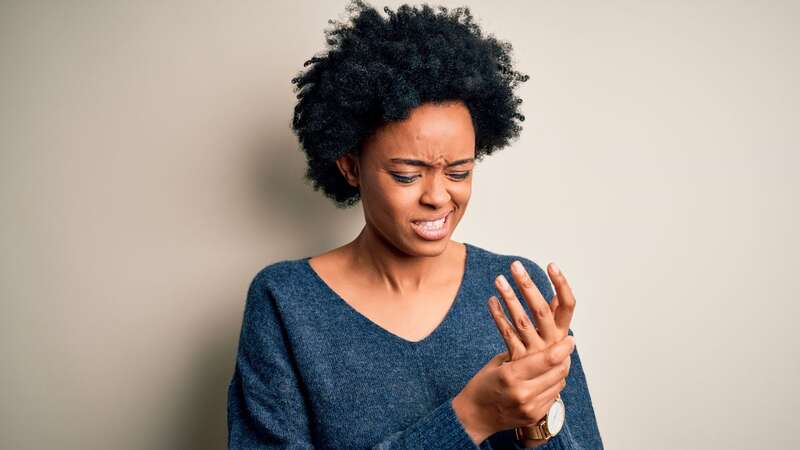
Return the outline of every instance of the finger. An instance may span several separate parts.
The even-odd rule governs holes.
[[[495,278],[495,284],[504,300],[507,307],[512,317],[512,322],[516,329],[518,334],[526,349],[539,350],[547,346],[538,333],[533,324],[530,318],[519,301],[515,293],[505,277],[502,274]]]
[[[497,354],[490,361],[492,366],[497,367],[509,361],[510,361],[510,355],[508,351]]]
[[[527,353],[526,347],[519,338],[515,329],[506,316],[496,296],[491,296],[489,302],[490,313],[495,322],[496,326],[507,346],[511,361],[517,359],[523,356]]]
[[[560,313],[558,311],[559,300],[557,294],[553,294],[553,295],[550,301],[550,308],[553,314],[554,320],[559,335],[557,339],[561,339],[568,334],[569,330],[569,325],[566,329],[562,329],[558,324],[557,317]]]
[[[569,326],[573,317],[576,301],[571,288],[568,283],[565,276],[553,261],[548,266],[548,272],[555,288],[558,299],[558,308],[555,313],[555,323],[558,328],[565,332],[569,329]]]
[[[553,313],[554,317],[555,317],[559,302],[557,293],[556,295],[555,293],[550,301],[550,308]]]
[[[554,319],[553,313],[550,306],[544,298],[536,285],[520,261],[517,260],[512,263],[512,272],[516,282],[523,294],[527,302],[530,309],[534,315],[539,334],[544,341],[548,343],[554,342],[560,338]]]
[[[569,357],[574,348],[574,336],[568,335],[563,339],[541,351],[528,354],[519,359],[509,362],[510,370],[516,379],[523,380],[529,380],[539,376],[551,368],[562,363],[565,357]]]
[[[514,292],[505,276],[501,274],[495,278],[495,285],[502,295],[512,319],[511,321],[517,329],[517,333],[525,346],[526,349],[541,350],[547,346],[537,330],[533,325],[533,323]]]

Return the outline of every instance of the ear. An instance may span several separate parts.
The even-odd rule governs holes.
[[[347,153],[337,159],[336,163],[340,171],[350,185],[354,187],[359,187],[359,163],[358,158],[349,153]]]

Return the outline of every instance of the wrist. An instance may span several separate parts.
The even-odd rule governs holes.
[[[467,433],[472,439],[474,443],[478,446],[493,433],[483,422],[479,410],[469,398],[463,395],[463,390],[452,399],[452,406],[457,417],[464,427]]]

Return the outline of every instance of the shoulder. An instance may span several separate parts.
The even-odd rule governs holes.
[[[511,264],[516,260],[520,261],[544,297],[549,302],[553,295],[553,290],[548,276],[544,268],[535,260],[519,254],[493,251],[471,244],[467,243],[471,258],[482,268],[491,271],[494,276],[502,274],[511,281]]]
[[[314,309],[318,304],[318,286],[311,277],[312,272],[303,266],[307,264],[305,258],[280,260],[268,264],[257,270],[249,277],[250,281],[246,289],[243,314],[243,325],[248,332],[257,333],[264,333],[268,330],[284,329],[294,327],[298,320],[303,320],[303,317],[313,317]]]
[[[286,259],[273,262],[266,265],[256,271],[250,278],[247,294],[249,298],[281,297],[300,286],[307,285],[309,276],[308,271],[303,270],[303,264],[306,264],[303,258],[296,259]]]

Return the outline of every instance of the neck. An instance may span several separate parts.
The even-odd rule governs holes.
[[[411,255],[399,249],[374,230],[368,223],[348,246],[350,251],[350,259],[357,272],[364,274],[370,284],[374,283],[385,286],[388,292],[400,295],[414,293],[450,279],[452,274],[445,268],[450,267],[447,263],[460,258],[460,243],[449,240],[444,251],[436,255]]]

